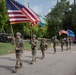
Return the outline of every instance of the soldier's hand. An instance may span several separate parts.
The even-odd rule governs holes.
[[[16,47],[16,50],[18,50],[20,49]]]
[[[22,52],[23,54],[23,51]]]

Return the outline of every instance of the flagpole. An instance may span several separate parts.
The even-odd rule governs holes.
[[[62,39],[62,34],[60,34],[60,43]],[[60,31],[59,25],[58,27],[56,28]]]
[[[62,35],[60,35],[60,44],[62,41]]]
[[[14,35],[14,33],[12,25],[10,25],[12,34],[13,37]]]
[[[10,25],[11,28],[12,38],[14,42],[15,45],[15,40],[14,33],[12,25]]]
[[[30,8],[29,3],[28,4],[28,8]]]
[[[32,38],[32,28],[30,27],[31,28],[30,32],[31,40]],[[28,8],[30,8],[30,4],[28,2]]]

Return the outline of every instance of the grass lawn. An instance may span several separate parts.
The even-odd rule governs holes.
[[[11,45],[11,43],[0,43],[0,55],[2,55],[14,52],[15,50],[15,45]],[[31,44],[30,46],[29,42],[25,42],[24,46],[24,50],[31,50]],[[39,42],[38,45],[39,47]]]
[[[2,55],[14,52],[15,50],[15,45],[11,45],[11,43],[0,43],[0,55]],[[25,45],[24,48],[24,50],[31,50],[31,47],[29,43],[27,42],[23,45]]]
[[[13,53],[15,50],[15,45],[11,45],[11,43],[0,43],[0,55],[5,55],[6,54]],[[29,42],[25,42],[24,46],[24,50],[31,50],[31,44],[30,46]],[[38,43],[38,47],[39,49],[39,44],[41,43]]]

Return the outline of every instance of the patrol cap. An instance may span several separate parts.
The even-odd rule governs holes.
[[[45,37],[44,39],[43,37],[42,40],[46,41]]]
[[[36,35],[34,35],[32,36],[36,38]]]
[[[54,37],[57,38],[56,34]]]
[[[16,36],[22,36],[20,32],[18,32],[17,31]]]

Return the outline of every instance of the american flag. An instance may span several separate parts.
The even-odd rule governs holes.
[[[68,32],[64,30],[59,30],[59,35],[66,34],[68,34]]]
[[[6,4],[8,11],[9,18],[10,20],[10,24],[18,23],[25,22],[30,22],[31,24],[31,26],[38,24],[40,21],[40,19],[38,17],[30,8],[26,7],[18,2],[14,0],[6,0]]]

